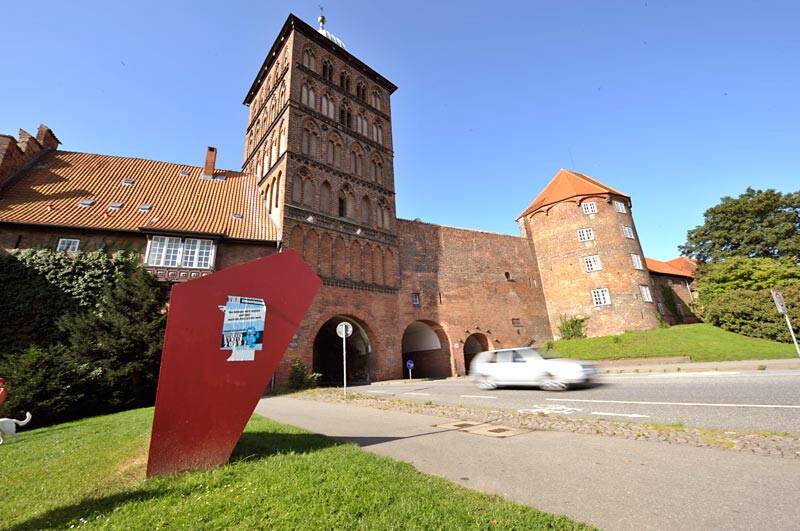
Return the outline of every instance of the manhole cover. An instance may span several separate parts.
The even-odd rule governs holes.
[[[460,423],[458,424],[454,424],[455,427],[462,428],[470,427],[476,425],[473,423]]]
[[[492,433],[501,433],[505,432],[510,431],[510,430],[503,428],[496,428],[494,429],[489,429],[488,431]]]

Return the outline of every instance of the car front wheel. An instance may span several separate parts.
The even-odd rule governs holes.
[[[491,376],[483,376],[479,382],[478,387],[485,390],[494,390],[497,386],[494,380]]]
[[[552,391],[563,391],[567,389],[567,384],[548,373],[544,378],[544,379],[540,386],[541,390]]]

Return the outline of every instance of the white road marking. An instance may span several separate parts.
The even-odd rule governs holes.
[[[521,414],[531,413],[536,414],[541,413],[546,415],[549,414],[560,414],[569,415],[573,413],[582,411],[582,409],[559,405],[538,404],[533,407],[528,409],[521,409],[517,412]]]
[[[384,391],[369,390],[365,391],[368,393],[377,394],[385,394],[388,392]]]
[[[426,396],[430,396],[430,393],[418,392],[406,392],[401,394],[409,395]]]
[[[546,400],[552,401],[567,402],[596,403],[627,404],[656,405],[691,406],[720,407],[736,407],[761,408],[800,409],[800,405],[761,404],[744,404],[722,403],[690,403],[670,402],[648,401],[633,401],[611,400],[572,399],[567,399],[547,398]]]
[[[497,399],[497,397],[496,396],[478,395],[460,395],[460,397],[465,398],[473,398],[492,399]]]
[[[662,374],[654,373],[648,374],[647,377],[666,377],[670,378],[703,377],[722,377],[742,374],[740,372],[730,371],[724,372],[683,372],[661,373]]]
[[[648,415],[636,414],[612,413],[608,412],[591,412],[592,415],[611,416],[621,417],[640,418],[650,418]]]

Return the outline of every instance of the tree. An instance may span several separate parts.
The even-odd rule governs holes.
[[[118,275],[115,282],[106,286],[97,308],[78,315],[65,315],[58,324],[67,334],[66,348],[77,358],[90,365],[92,377],[96,380],[96,399],[105,401],[110,410],[115,410],[152,404],[154,399],[166,318],[167,289],[165,285],[157,281],[143,268],[138,268],[128,275]]]
[[[787,258],[778,259],[760,258],[732,257],[718,263],[704,265],[698,272],[697,289],[701,301],[709,297],[719,295],[740,289],[756,291],[773,288],[783,288],[788,286],[800,284],[800,267],[793,259]]]
[[[790,258],[800,263],[800,191],[784,194],[773,189],[757,190],[748,187],[746,191],[737,198],[723,197],[720,203],[704,212],[704,224],[688,231],[686,244],[680,246],[681,254],[697,259],[701,263],[716,262],[732,256],[779,258]]]

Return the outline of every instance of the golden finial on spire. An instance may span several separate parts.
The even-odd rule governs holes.
[[[324,15],[324,9],[322,5],[319,6],[320,10],[320,14],[318,18],[319,26],[319,30],[324,30],[324,26],[326,21],[326,17]]]

